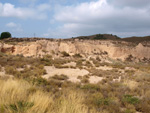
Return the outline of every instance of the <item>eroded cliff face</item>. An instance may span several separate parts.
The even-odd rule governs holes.
[[[89,40],[77,40],[73,41],[57,40],[49,41],[51,40],[46,40],[42,39],[44,40],[38,40],[34,42],[20,42],[16,44],[12,44],[0,43],[0,48],[1,52],[6,53],[8,53],[14,55],[22,55],[27,57],[28,56],[41,57],[47,54],[57,54],[64,51],[70,54],[71,55],[77,54],[78,53],[84,56],[96,55],[99,56],[103,54],[103,53],[107,54],[108,57],[115,59],[120,59],[124,60],[125,59],[129,56],[135,57],[137,59],[141,59],[145,58],[150,59],[150,47],[148,46],[146,46],[141,43],[140,43],[137,45],[128,42],[120,41],[115,41],[107,40],[103,41]]]

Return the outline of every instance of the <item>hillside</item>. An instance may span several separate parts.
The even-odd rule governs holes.
[[[77,39],[56,39],[34,38],[11,38],[11,39],[0,40],[0,109],[0,113],[149,113],[150,109],[150,102],[149,104],[150,96],[150,49],[149,42],[145,43],[145,42],[136,43],[124,41],[120,39],[111,40],[109,39],[92,40]]]
[[[145,42],[150,41],[150,36],[137,37],[135,36],[131,37],[127,37],[121,38],[116,35],[108,34],[95,34],[97,35],[85,36],[81,36],[73,38],[74,39],[90,40],[114,40],[123,41],[135,43]]]
[[[131,42],[136,43],[145,42],[150,41],[150,36],[146,36],[144,37],[132,37],[122,38],[123,41]]]

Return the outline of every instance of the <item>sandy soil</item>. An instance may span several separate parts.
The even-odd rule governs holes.
[[[25,69],[23,68],[17,68],[17,71],[23,71]]]
[[[71,66],[76,67],[76,63],[74,62],[69,62],[71,63],[67,63],[62,66]]]
[[[112,70],[113,68],[112,67],[104,66],[100,66],[95,68],[97,69],[106,70],[104,71],[108,70]]]
[[[0,72],[0,77],[8,77],[13,78],[13,75],[11,75],[5,74],[4,70],[3,72]]]
[[[99,81],[103,80],[103,77],[92,76],[89,78],[89,82],[94,84],[99,82]]]
[[[2,70],[0,72],[0,76],[6,76],[4,67],[2,67]]]
[[[5,75],[5,72],[0,72],[0,76],[1,76]]]
[[[50,66],[45,66],[45,71],[46,69],[47,74],[42,77],[48,79],[50,77],[55,75],[59,75],[63,74],[69,77],[69,80],[73,82],[79,82],[80,80],[76,78],[79,76],[83,76],[89,74],[89,72],[87,70],[83,69],[79,70],[81,69],[77,69],[65,68],[60,69]]]
[[[50,66],[45,66],[45,70],[47,71],[47,74],[42,77],[48,79],[50,77],[55,75],[59,75],[63,74],[69,77],[69,79],[68,80],[72,82],[76,82],[74,83],[79,82],[80,82],[80,79],[77,79],[78,76],[82,76],[90,74],[89,73],[87,70],[83,69],[82,70],[78,69],[64,68],[60,69]],[[92,83],[97,83],[103,79],[103,77],[91,76],[90,75],[89,82]]]

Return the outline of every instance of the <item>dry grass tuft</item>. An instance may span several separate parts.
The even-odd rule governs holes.
[[[44,92],[40,90],[30,91],[35,87],[23,80],[16,80],[10,79],[6,81],[2,80],[0,80],[0,104],[1,108],[0,109],[0,113],[87,113],[88,111],[88,110],[87,106],[83,104],[84,96],[85,95],[80,92],[71,90],[68,90],[64,91],[62,95],[58,98],[54,98],[54,94],[50,93]]]
[[[128,87],[133,90],[134,89],[138,87],[138,82],[131,80],[124,80],[124,83],[122,83]]]

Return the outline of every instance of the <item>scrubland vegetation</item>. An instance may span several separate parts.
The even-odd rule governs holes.
[[[78,54],[71,56],[64,52],[62,52],[63,56],[60,58],[52,58],[52,56],[48,55],[41,58],[24,57],[20,55],[16,56],[8,55],[0,53],[0,71],[5,71],[5,74],[0,76],[0,113],[134,113],[138,112],[145,113],[149,113],[150,111],[150,64],[143,63],[125,62],[114,60],[111,59],[112,63],[105,62],[101,62],[100,58],[92,58],[88,60],[83,58],[80,54]],[[44,66],[53,66],[57,68],[77,68],[89,70],[89,74],[81,77],[81,75],[77,78],[81,80],[81,82],[73,83],[68,80],[68,76],[64,75],[56,75],[45,80],[42,76],[47,73]],[[93,84],[89,82],[89,76],[94,76],[103,77],[103,79],[97,83]],[[72,66],[68,67],[63,65],[71,62],[76,62],[76,67]],[[109,70],[104,70],[98,68],[104,66],[109,67]]]

